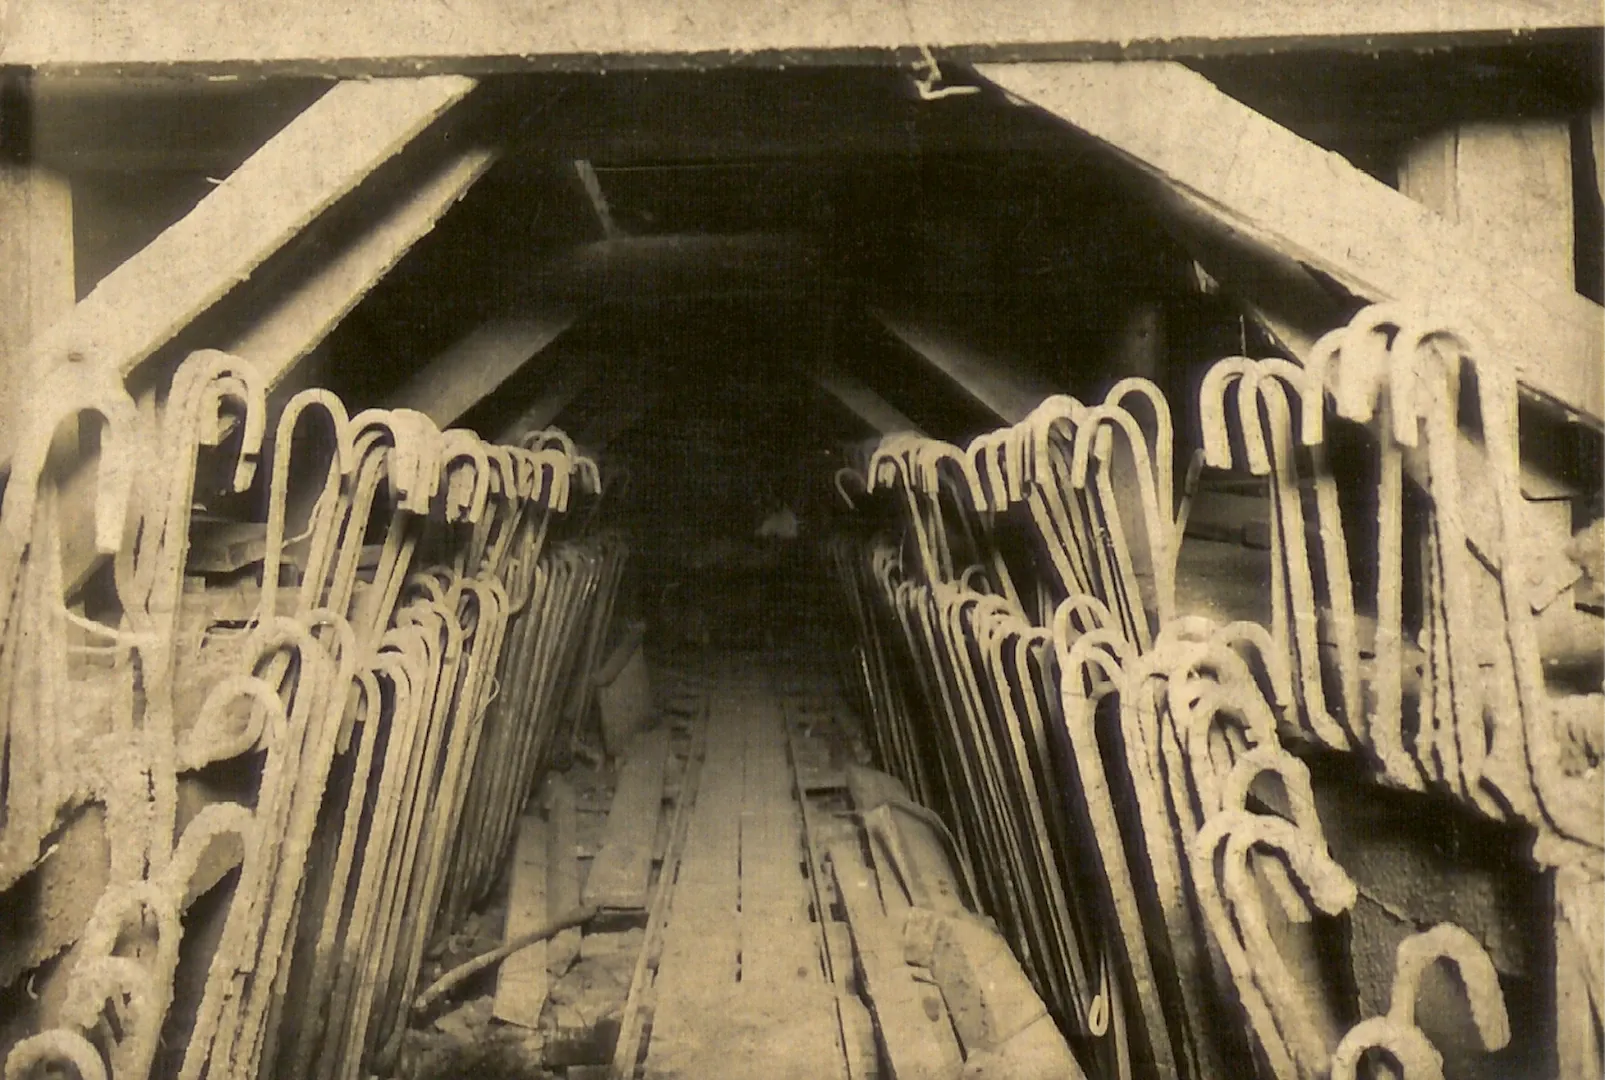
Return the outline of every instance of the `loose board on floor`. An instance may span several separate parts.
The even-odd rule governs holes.
[[[661,809],[665,764],[668,755],[669,733],[665,728],[636,735],[626,757],[603,833],[602,845],[591,867],[583,891],[584,904],[610,908],[645,909],[647,902],[653,852]]]
[[[548,830],[546,821],[536,812],[524,816],[519,823],[509,890],[504,940],[511,941],[536,929],[547,922]],[[498,1020],[531,1029],[536,1027],[549,990],[547,966],[547,942],[541,941],[512,954],[499,967],[492,1014]]]

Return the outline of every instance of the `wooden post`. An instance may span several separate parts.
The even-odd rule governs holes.
[[[1571,287],[1575,273],[1570,131],[1566,119],[1523,120],[1462,124],[1420,139],[1406,149],[1399,169],[1399,190],[1454,223],[1483,251],[1524,263],[1564,287]]]
[[[1455,126],[1417,141],[1406,149],[1399,170],[1399,190],[1455,224],[1483,252],[1530,268],[1563,289],[1574,289],[1575,265],[1570,124],[1563,118],[1472,123]],[[1561,486],[1546,484],[1529,472],[1524,474],[1523,489],[1529,500],[1527,538],[1536,553],[1560,552],[1571,539],[1570,492]],[[1598,365],[1599,356],[1586,361]]]
[[[0,89],[0,225],[0,366],[0,427],[18,427],[31,385],[43,372],[25,353],[26,345],[72,309],[75,300],[72,202],[68,179],[33,162],[34,133],[28,80],[8,78]]]

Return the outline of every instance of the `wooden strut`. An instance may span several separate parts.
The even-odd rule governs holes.
[[[1600,306],[1578,295],[1569,283],[1516,260],[1490,258],[1470,228],[1449,221],[1226,95],[1202,76],[1174,62],[980,65],[977,72],[1019,101],[1031,103],[1106,144],[1168,191],[1178,192],[1215,221],[1286,257],[1325,274],[1356,295],[1375,302],[1445,305],[1441,314],[1493,345],[1483,365],[1550,408],[1599,428],[1605,419],[1605,372],[1593,359],[1605,352]]]

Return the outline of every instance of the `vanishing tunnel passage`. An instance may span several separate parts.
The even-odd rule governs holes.
[[[68,258],[33,266],[27,332],[4,346],[29,362],[0,454],[0,1057],[6,1080],[512,1077],[1301,1080],[1598,1076],[1605,972],[1605,623],[1601,483],[1596,149],[1597,43],[1560,37],[1526,46],[1467,46],[1419,63],[1339,52],[1201,61],[838,68],[171,82],[40,80],[22,98],[39,126],[12,156],[38,238],[64,223]],[[192,108],[216,122],[159,162],[97,112],[161,132]],[[1518,89],[1533,112],[1515,134],[1489,120]]]

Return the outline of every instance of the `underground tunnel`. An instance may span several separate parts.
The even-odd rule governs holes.
[[[483,1077],[1313,1080],[1599,1076],[1605,955],[1605,572],[1603,568],[1599,13],[1560,26],[1278,35],[1275,26],[1122,54],[1137,37],[1020,49],[759,51],[738,64],[674,43],[615,62],[517,36],[470,53],[255,56],[113,43],[111,57],[15,47],[0,98],[6,297],[0,526],[0,1056],[6,1079]]]

